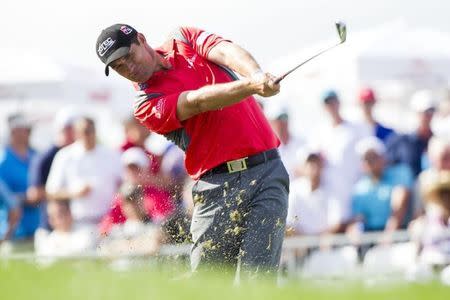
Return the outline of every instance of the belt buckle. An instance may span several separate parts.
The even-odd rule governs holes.
[[[247,165],[246,160],[248,157],[244,157],[246,158],[243,158],[227,162],[226,165],[227,163],[228,172],[231,173],[242,171],[247,169]]]

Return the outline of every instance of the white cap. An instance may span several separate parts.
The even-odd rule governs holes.
[[[31,128],[32,126],[31,121],[24,115],[20,113],[18,113],[16,114],[10,115],[8,118],[8,125],[10,129],[21,128]]]
[[[374,136],[369,136],[371,137],[366,137],[362,139],[356,144],[355,149],[356,153],[361,157],[362,157],[370,151],[373,151],[379,155],[384,155],[386,151],[386,148],[382,141]]]
[[[436,102],[433,96],[433,95],[432,91],[428,90],[420,90],[413,94],[411,98],[410,106],[412,110],[418,113],[422,113],[430,109],[435,109],[436,107]]]
[[[121,158],[123,165],[128,166],[126,165],[134,164],[141,168],[145,168],[149,167],[150,161],[149,157],[148,156],[142,148],[137,147],[133,147],[128,149],[122,154]]]
[[[62,110],[58,111],[55,117],[54,122],[54,128],[56,131],[60,131],[69,126],[72,126],[79,116],[79,115],[72,110],[70,109],[60,109]]]

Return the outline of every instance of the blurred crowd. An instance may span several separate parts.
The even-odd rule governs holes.
[[[404,108],[405,112],[412,111],[416,116],[415,129],[409,132],[401,132],[378,122],[373,113],[378,100],[373,89],[362,88],[356,101],[361,111],[362,121],[347,121],[341,113],[339,96],[334,90],[326,91],[321,99],[324,111],[327,115],[328,123],[315,127],[309,138],[299,138],[289,132],[289,113],[281,108],[270,109],[267,115],[282,142],[280,152],[291,176],[287,235],[314,235],[325,236],[337,233],[346,233],[354,242],[365,232],[381,232],[380,244],[388,244],[394,232],[403,229],[409,229],[418,246],[420,259],[445,264],[450,263],[450,129],[449,99],[437,99],[430,90],[419,90],[411,96],[409,107]],[[405,119],[405,115],[399,115],[398,119]]]
[[[27,117],[19,113],[8,117],[9,139],[0,156],[0,234],[1,240],[32,240],[37,254],[45,256],[73,255],[95,251],[104,254],[156,254],[163,243],[180,243],[188,240],[189,212],[188,201],[183,201],[183,188],[188,180],[184,168],[184,153],[173,145],[168,144],[161,154],[157,155],[149,151],[145,145],[150,133],[132,117],[124,121],[125,140],[118,150],[99,144],[94,120],[86,116],[76,114],[67,110],[62,110],[54,117],[54,143],[45,151],[37,153],[30,144],[32,125]]]
[[[96,125],[93,119],[62,110],[54,118],[54,143],[45,151],[37,153],[29,143],[32,126],[25,115],[18,113],[8,117],[9,138],[0,154],[0,243],[9,240],[33,240],[36,253],[43,255],[70,255],[93,251],[108,255],[123,254],[156,254],[163,244],[189,242],[189,228],[192,205],[190,190],[192,183],[184,171],[184,153],[172,144],[167,144],[161,153],[156,154],[146,147],[150,132],[131,117],[123,122],[125,138],[120,149],[112,149],[99,143],[96,133]],[[375,92],[368,87],[360,91],[357,101],[363,117],[361,122],[347,121],[341,113],[341,100],[334,90],[325,91],[321,99],[327,122],[313,125],[309,136],[290,132],[290,112],[281,105],[267,105],[264,110],[281,142],[279,150],[291,178],[287,235],[325,235],[342,232],[356,237],[364,232],[380,231],[387,235],[383,242],[388,242],[389,234],[400,229],[409,229],[417,241],[422,257],[441,257],[442,261],[450,261],[450,137],[448,99],[436,99],[431,91],[423,90],[414,94],[405,110],[415,112],[417,126],[410,132],[401,132],[377,121],[373,114],[378,100]]]

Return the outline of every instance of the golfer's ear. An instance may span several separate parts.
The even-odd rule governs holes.
[[[138,32],[137,35],[138,40],[140,44],[144,44],[146,43],[146,39],[144,35],[142,33]]]

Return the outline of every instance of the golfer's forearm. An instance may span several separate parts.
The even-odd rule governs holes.
[[[250,53],[238,45],[228,42],[221,42],[211,50],[208,56],[208,59],[216,63],[216,64],[223,65],[231,69],[241,75],[245,77],[249,77],[253,74],[262,69]]]
[[[177,115],[179,120],[183,121],[195,115],[208,111],[220,109],[232,105],[241,101],[245,98],[258,92],[259,85],[253,83],[252,80],[244,79],[227,83],[205,86],[197,90],[184,92],[179,96],[177,108]]]

